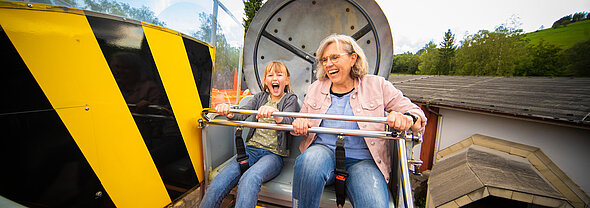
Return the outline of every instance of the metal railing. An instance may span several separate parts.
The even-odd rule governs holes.
[[[414,206],[409,174],[409,169],[406,145],[406,141],[412,139],[406,137],[406,132],[395,131],[391,132],[387,131],[375,131],[348,129],[331,128],[321,127],[310,127],[307,132],[314,133],[319,133],[352,136],[357,136],[396,140],[398,147],[398,157],[400,160],[401,179],[399,179],[401,187],[403,201],[402,205],[408,208],[413,208]],[[202,120],[198,120],[202,128],[208,124],[215,125],[260,128],[278,130],[293,131],[293,126],[285,124],[274,124],[245,121],[217,120],[209,118],[208,113],[217,113],[214,109],[207,108],[202,111]],[[362,122],[387,123],[387,117],[372,117],[350,116],[322,114],[283,112],[272,112],[272,116],[318,119],[326,119],[352,121]],[[229,112],[235,114],[239,114],[256,115],[258,111],[252,110],[230,109]]]

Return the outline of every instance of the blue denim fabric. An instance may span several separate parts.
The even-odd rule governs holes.
[[[369,159],[373,159],[370,152],[363,137],[357,136],[344,136],[346,153],[346,157],[364,160]],[[331,104],[326,112],[326,114],[354,116],[352,108],[350,104],[350,97],[352,93],[340,97],[330,94]],[[345,121],[339,120],[325,119],[320,123],[320,127],[324,127],[344,129],[360,129],[356,121]],[[314,144],[321,144],[325,145],[334,151],[336,147],[337,135],[333,134],[324,134],[318,133]]]
[[[292,194],[293,198],[293,207],[304,208],[314,208],[319,207],[321,196],[325,185],[330,185],[334,183],[334,179],[335,157],[334,152],[324,145],[312,145],[303,153],[297,157],[294,167],[293,184],[293,190]],[[349,201],[356,207],[368,208],[375,207],[381,208],[388,207],[389,197],[386,181],[373,160],[358,160],[347,158],[346,170],[350,173],[346,181],[346,191]]]
[[[213,180],[208,187],[198,208],[211,208],[220,206],[223,199],[236,185],[238,185],[236,201],[235,207],[255,207],[262,183],[270,180],[279,174],[283,165],[283,158],[267,150],[247,145],[246,152],[249,157],[248,162],[250,167],[240,178],[240,172],[239,165],[235,159],[219,173]]]

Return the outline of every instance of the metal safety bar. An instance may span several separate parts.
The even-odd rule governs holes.
[[[398,131],[391,132],[383,131],[372,131],[349,129],[330,128],[322,127],[310,127],[307,132],[316,133],[336,134],[338,135],[355,136],[370,137],[386,139],[406,139],[405,134]],[[215,109],[204,109],[202,112],[202,116],[205,124],[248,127],[280,130],[293,131],[292,125],[282,124],[273,124],[256,122],[217,120],[211,119],[205,114],[210,113],[215,113]],[[344,120],[351,121],[374,122],[382,123],[386,122],[386,118],[380,117],[362,117],[346,116],[322,114],[298,113],[274,112],[270,115],[274,116],[308,118]],[[230,109],[229,112],[236,114],[246,114],[250,115],[257,114],[257,111],[249,110],[242,110]]]
[[[348,129],[331,128],[321,127],[310,127],[307,132],[354,136],[371,137],[376,138],[397,140],[400,163],[399,162],[402,177],[400,181],[403,200],[403,205],[407,208],[413,208],[414,206],[409,174],[409,169],[406,146],[406,140],[412,140],[406,137],[406,132],[402,132],[396,131],[392,132],[384,131],[371,131]],[[216,125],[259,128],[279,130],[293,131],[293,126],[284,124],[272,124],[256,122],[240,121],[218,120],[212,119],[207,116],[208,113],[216,113],[215,109],[207,108],[202,111],[202,118],[199,122],[203,125],[211,124]],[[302,113],[282,112],[273,112],[271,115],[274,116],[304,118],[341,120],[350,121],[364,122],[387,123],[387,117],[369,117],[351,116],[320,114]],[[256,115],[258,111],[252,110],[230,109],[229,112],[235,114],[241,114]]]
[[[307,118],[316,119],[326,119],[341,120],[350,121],[369,122],[382,123],[387,124],[387,117],[371,117],[349,116],[342,115],[320,114],[305,113],[283,112],[273,112],[272,116],[287,117]],[[254,110],[231,109],[230,112],[233,113],[247,114],[252,115],[256,115],[258,111]]]
[[[414,208],[413,195],[411,190],[411,186],[409,174],[409,168],[406,149],[406,142],[403,140],[399,140],[397,141],[399,149],[398,147],[398,154],[400,161],[399,166],[400,164],[401,175],[402,177],[400,183],[401,181],[401,186],[404,205],[407,208]]]

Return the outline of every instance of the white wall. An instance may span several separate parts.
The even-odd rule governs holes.
[[[480,134],[532,146],[539,148],[560,168],[578,185],[588,194],[590,191],[590,177],[588,177],[590,170],[590,130],[579,129],[547,124],[500,117],[445,109],[440,109],[440,114],[443,115],[439,124],[440,131],[438,136],[437,147],[436,151],[441,150],[461,141],[475,134]]]

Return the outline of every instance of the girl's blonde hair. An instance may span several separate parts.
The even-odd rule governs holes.
[[[266,78],[266,77],[271,70],[274,69],[276,73],[277,72],[281,72],[286,74],[288,79],[289,77],[290,79],[290,73],[286,66],[281,62],[277,61],[273,61],[266,66],[264,73],[264,77]],[[271,92],[270,91],[267,85],[265,84],[264,83],[263,90],[263,91],[267,92]],[[286,85],[285,88],[284,92],[292,92],[289,85]]]
[[[318,71],[316,75],[318,80],[323,80],[328,79],[328,77],[321,61],[324,51],[329,44],[335,43],[337,48],[345,51],[346,53],[350,54],[357,53],[357,59],[356,63],[352,67],[350,74],[351,78],[355,79],[363,76],[368,73],[368,64],[367,59],[362,49],[356,42],[352,37],[346,35],[338,34],[332,34],[321,41],[319,46],[316,52],[317,58],[317,67]]]

